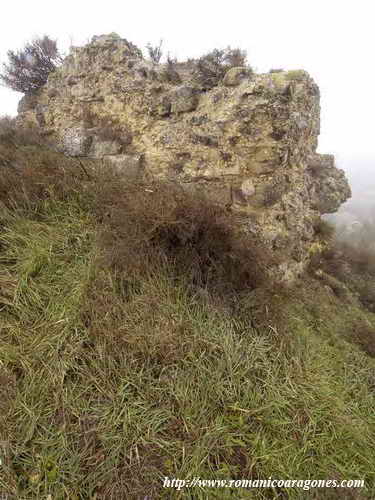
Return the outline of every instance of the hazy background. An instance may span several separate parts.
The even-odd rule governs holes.
[[[143,49],[148,42],[157,43],[162,37],[165,50],[180,59],[198,56],[216,47],[239,47],[247,50],[250,64],[260,73],[273,68],[306,69],[317,82],[321,91],[321,133],[318,151],[336,154],[337,164],[347,172],[353,188],[353,199],[348,205],[351,211],[357,203],[368,206],[375,191],[374,171],[375,163],[374,130],[374,88],[375,80],[374,57],[374,3],[370,0],[342,1],[264,0],[260,2],[234,0],[220,4],[216,1],[206,0],[179,2],[169,0],[154,2],[142,0],[135,2],[121,2],[110,0],[102,2],[67,0],[61,3],[42,0],[25,1],[2,4],[2,24],[0,34],[0,61],[6,61],[6,50],[20,48],[33,37],[46,34],[59,40],[60,50],[67,53],[70,45],[83,45],[93,36],[114,31]],[[21,95],[0,87],[0,114],[16,114],[17,104]]]

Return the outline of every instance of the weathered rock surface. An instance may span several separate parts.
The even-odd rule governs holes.
[[[333,156],[316,154],[320,120],[319,89],[307,73],[299,70],[256,75],[241,67],[230,69],[220,84],[208,90],[200,87],[195,81],[193,72],[183,65],[159,65],[143,59],[139,48],[114,34],[94,38],[88,46],[73,49],[60,68],[50,75],[48,82],[35,97],[23,99],[19,107],[19,119],[24,122],[31,121],[49,131],[49,138],[57,148],[72,156],[106,157],[124,171],[134,172],[139,170],[155,177],[172,179],[191,188],[204,190],[214,199],[238,213],[244,228],[255,233],[276,251],[285,253],[284,275],[291,276],[303,269],[315,239],[313,225],[322,213],[334,212],[351,194],[343,172],[335,168]]]

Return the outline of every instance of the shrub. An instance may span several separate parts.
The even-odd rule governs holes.
[[[247,64],[247,52],[238,48],[230,49],[232,48],[228,47],[227,48],[224,52],[224,63],[230,66],[231,67],[237,67],[246,66]]]
[[[47,81],[49,74],[55,70],[58,65],[62,62],[62,57],[58,50],[56,41],[51,39],[47,35],[42,38],[38,38],[26,44],[22,50],[16,51],[11,50],[7,52],[9,63],[3,63],[3,71],[0,75],[0,79],[4,85],[18,92],[28,94],[34,92],[44,85]]]
[[[162,50],[163,40],[160,40],[158,45],[153,46],[152,44],[148,43],[146,47],[147,49],[150,60],[158,64],[162,58],[163,52]]]
[[[169,52],[167,56],[167,66],[174,69],[175,67],[178,63],[178,59],[176,57],[172,57]]]
[[[229,47],[225,49],[215,49],[199,58],[195,63],[196,67],[196,78],[201,85],[206,88],[211,88],[217,85],[224,76],[225,74],[230,68],[240,66],[246,66],[246,51],[237,48],[233,49]]]

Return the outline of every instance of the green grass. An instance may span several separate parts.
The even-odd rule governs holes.
[[[298,289],[276,295],[263,288],[237,294],[237,308],[214,296],[213,290],[192,289],[186,276],[172,274],[168,266],[157,265],[134,279],[106,260],[102,237],[103,224],[92,207],[92,193],[82,187],[82,192],[73,191],[63,199],[53,196],[25,207],[1,208],[0,261],[0,435],[2,459],[0,489],[12,498],[43,499],[50,494],[52,499],[225,498],[261,499],[272,498],[375,498],[375,360],[364,353],[351,339],[350,331],[359,321],[375,326],[375,316],[356,305],[342,302],[318,281],[306,276]],[[197,489],[174,490],[161,488],[164,476],[186,479],[197,476],[208,479],[268,478],[299,479],[366,479],[366,490],[331,490],[265,489],[251,490]]]

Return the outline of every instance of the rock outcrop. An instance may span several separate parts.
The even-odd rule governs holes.
[[[236,212],[245,229],[259,235],[270,247],[286,256],[284,270],[286,277],[294,275],[303,269],[316,239],[314,227],[321,214],[333,212],[350,196],[350,189],[343,172],[335,167],[333,157],[316,153],[320,122],[319,89],[309,75],[302,70],[254,74],[247,68],[231,68],[219,84],[211,88],[202,87],[195,75],[193,66],[189,63],[155,64],[144,59],[139,49],[115,34],[96,37],[85,47],[73,49],[60,68],[50,75],[48,82],[36,95],[23,98],[19,107],[19,120],[37,124],[53,146],[71,156],[86,156],[108,160],[130,175],[147,175],[175,180],[190,189],[202,190],[215,200]]]

